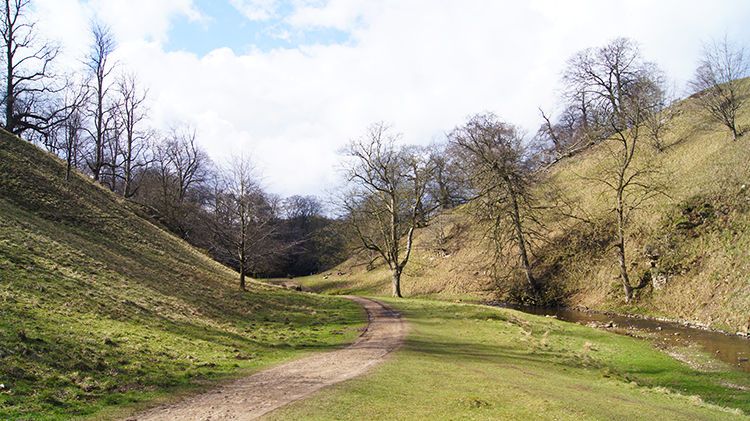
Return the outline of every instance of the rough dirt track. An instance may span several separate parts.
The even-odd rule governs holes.
[[[263,371],[198,396],[170,405],[157,408],[134,415],[127,419],[133,421],[180,420],[253,420],[280,407],[303,398],[327,386],[361,375],[373,366],[383,361],[389,353],[400,346],[406,334],[407,326],[398,313],[382,302],[368,298],[351,296],[347,297],[362,305],[368,313],[369,323],[367,330],[349,347],[336,351],[314,355]]]

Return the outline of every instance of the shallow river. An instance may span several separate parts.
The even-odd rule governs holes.
[[[631,317],[591,313],[567,309],[555,309],[540,307],[517,306],[502,304],[495,304],[500,307],[511,308],[531,314],[555,317],[560,320],[586,325],[593,324],[601,326],[605,326],[611,323],[617,328],[638,332],[646,332],[658,337],[658,341],[672,345],[684,346],[692,342],[702,345],[706,352],[714,355],[721,360],[736,367],[743,372],[750,373],[750,364],[747,360],[750,356],[750,339],[734,335],[730,335],[682,325],[677,323]]]

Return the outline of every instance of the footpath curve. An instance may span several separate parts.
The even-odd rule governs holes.
[[[219,388],[177,403],[152,409],[129,417],[126,421],[207,420],[233,420],[240,421],[253,420],[276,409],[304,398],[315,392],[333,384],[359,376],[375,365],[385,360],[389,353],[400,347],[407,333],[407,325],[398,313],[389,306],[377,300],[355,296],[346,296],[364,307],[368,314],[369,322],[367,329],[351,346],[340,350],[314,355],[262,371]]]

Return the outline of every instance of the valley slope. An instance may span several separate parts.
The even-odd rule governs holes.
[[[544,180],[536,189],[541,227],[533,243],[535,277],[544,285],[546,303],[555,305],[679,319],[733,332],[748,332],[750,305],[750,139],[747,134],[735,141],[725,127],[709,119],[691,97],[666,110],[670,117],[657,149],[647,135],[641,134],[635,165],[652,169],[650,181],[660,188],[628,215],[626,250],[630,275],[637,287],[633,301],[625,302],[614,251],[616,222],[612,195],[598,179],[611,160],[608,142],[603,142],[579,153],[565,157],[545,169]],[[493,254],[484,238],[486,229],[472,217],[471,210],[464,205],[438,215],[428,227],[421,230],[416,241],[416,249],[405,269],[402,285],[405,296],[445,299],[523,301],[523,283],[511,268],[493,265]],[[313,277],[306,283],[320,291],[389,294],[389,272],[374,254],[361,254],[328,274]],[[737,120],[742,127],[750,126],[750,114],[745,110]],[[514,250],[504,250],[513,264]]]
[[[67,182],[62,160],[0,130],[0,419],[63,419],[105,411],[110,417],[125,416],[149,401],[185,391],[198,392],[220,380],[242,375],[268,364],[293,358],[307,352],[337,348],[353,340],[366,320],[363,310],[348,300],[302,293],[252,281],[246,291],[238,291],[238,275],[158,226],[139,205],[119,197],[75,171]]]

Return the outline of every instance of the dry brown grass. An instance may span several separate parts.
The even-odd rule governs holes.
[[[636,300],[625,306],[612,246],[613,222],[611,194],[592,178],[609,162],[606,145],[597,146],[560,162],[551,169],[549,177],[559,198],[575,204],[574,215],[589,222],[563,217],[555,211],[544,214],[549,236],[535,245],[537,273],[552,299],[565,305],[687,319],[730,330],[748,330],[750,309],[750,253],[750,134],[734,142],[730,133],[719,124],[711,122],[689,98],[677,105],[662,151],[657,151],[646,141],[641,143],[638,163],[650,161],[660,169],[663,191],[634,212],[628,230],[627,255],[634,280],[662,277],[657,289],[651,281],[636,292]],[[483,237],[484,232],[463,207],[440,216],[433,226],[420,232],[416,239],[417,250],[405,271],[401,289],[407,296],[446,299],[511,299],[512,276],[493,277],[491,269],[492,256]],[[390,295],[388,271],[380,264],[365,271],[366,262],[350,263],[346,263],[346,287],[373,294]],[[712,213],[692,229],[683,229],[685,220],[697,217],[685,209],[708,202]],[[738,120],[741,126],[750,127],[750,113],[746,113]]]

